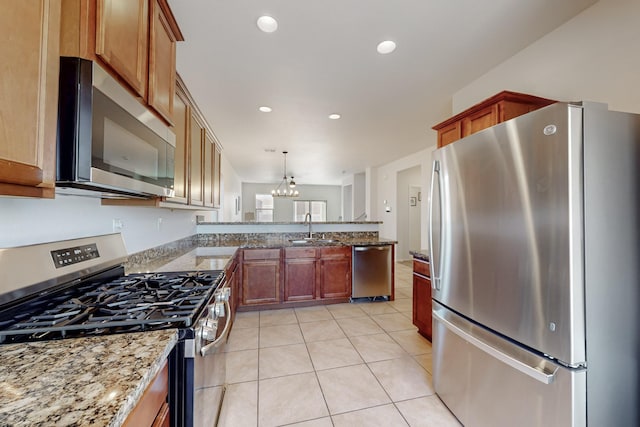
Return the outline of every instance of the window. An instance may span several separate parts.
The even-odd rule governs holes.
[[[273,222],[274,214],[274,206],[273,197],[269,194],[256,194],[255,198],[256,203],[255,208],[256,215],[255,222]]]
[[[306,214],[310,212],[311,214],[311,218],[313,222],[322,222],[326,221],[326,201],[294,201],[294,221],[298,221],[300,222],[304,221]]]

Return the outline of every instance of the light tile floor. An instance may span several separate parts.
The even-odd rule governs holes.
[[[238,313],[227,346],[227,367],[228,385],[218,426],[234,427],[303,426],[307,427],[378,426],[444,427],[461,425],[433,392],[431,373],[431,343],[418,334],[412,323],[412,267],[396,263],[396,301],[381,301]]]

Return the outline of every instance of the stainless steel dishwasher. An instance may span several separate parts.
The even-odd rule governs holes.
[[[392,245],[379,245],[377,246],[353,246],[352,269],[352,299],[367,297],[371,298],[376,297],[386,297],[387,299],[391,296],[392,284]]]

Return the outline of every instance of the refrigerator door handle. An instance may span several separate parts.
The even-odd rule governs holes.
[[[557,369],[552,373],[546,373],[541,371],[536,367],[525,363],[504,353],[472,335],[468,333],[444,318],[435,310],[432,313],[435,318],[446,326],[449,330],[476,347],[513,368],[544,384],[551,384],[554,380]]]
[[[440,163],[436,159],[433,163],[430,186],[429,209],[429,231],[428,235],[429,241],[429,254],[432,271],[431,270],[432,275],[431,279],[432,289],[436,290],[440,290],[440,265],[438,261],[436,261],[436,256],[433,243],[433,226],[434,184],[437,182],[438,187],[438,196],[440,199],[440,193],[441,189],[440,182]],[[441,240],[442,226],[442,216],[440,212],[439,217],[438,232]],[[441,202],[439,199],[438,207],[441,208]],[[441,244],[439,249],[442,249]],[[437,181],[436,180],[436,174],[437,176]]]

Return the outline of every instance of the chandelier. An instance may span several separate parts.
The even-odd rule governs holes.
[[[284,159],[284,172],[282,181],[279,184],[276,189],[271,191],[271,195],[274,197],[299,197],[299,192],[294,189],[296,185],[293,175],[289,181],[288,179],[286,169],[286,159],[287,151],[283,151]]]

